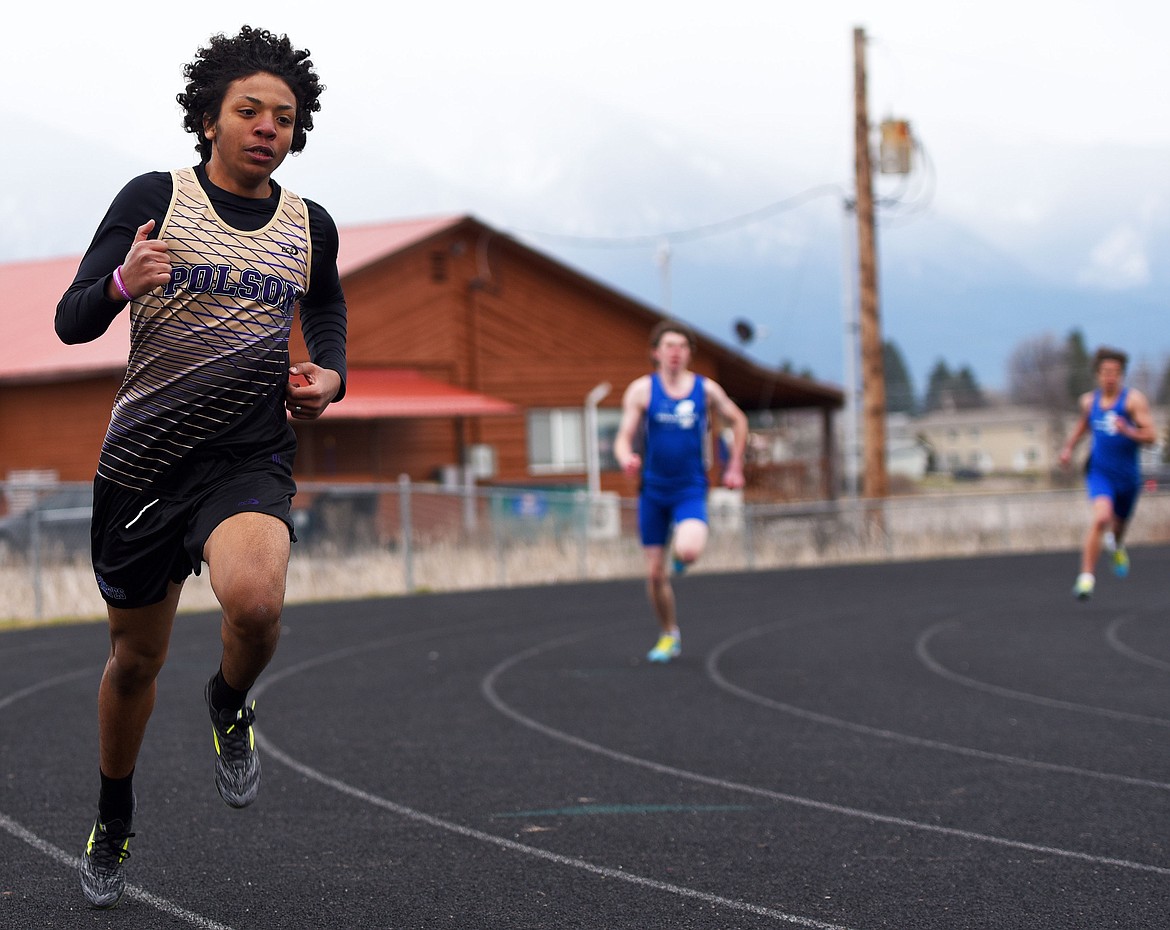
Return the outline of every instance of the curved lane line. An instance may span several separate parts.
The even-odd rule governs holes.
[[[348,796],[415,822],[514,852],[684,898],[699,900],[714,906],[774,919],[814,930],[850,930],[850,928],[780,911],[754,904],[668,883],[527,845],[432,815],[373,794],[327,775],[290,756],[273,743],[259,728],[255,727],[257,740],[265,752],[303,776]],[[424,641],[439,635],[449,635],[450,631],[427,630],[374,642],[351,646],[290,666],[268,677],[252,691],[257,696],[274,683],[309,669],[355,655],[413,640]],[[575,634],[562,641],[579,639],[591,634]]]
[[[638,757],[597,744],[549,726],[524,715],[507,705],[495,692],[495,681],[510,668],[543,652],[583,637],[579,635],[549,641],[530,648],[502,661],[481,681],[481,690],[485,697],[497,710],[521,725],[554,739],[615,760],[670,776],[735,792],[744,793],[823,812],[860,820],[1046,855],[1155,874],[1170,877],[1170,868],[1112,857],[1105,857],[955,828],[922,822],[817,800],[705,775]]]
[[[163,898],[159,897],[132,883],[127,883],[125,892],[126,896],[139,901],[202,930],[233,930],[230,927],[189,911]],[[37,836],[0,812],[0,828],[44,854],[62,863],[75,871],[79,865],[79,860]]]
[[[187,910],[132,883],[127,883],[125,894],[130,897],[203,930],[233,930],[228,926]],[[79,859],[69,854],[35,834],[0,811],[0,828],[40,852],[65,865],[75,872],[79,866]],[[89,668],[51,678],[0,699],[0,709],[7,707],[19,700],[60,684],[93,674],[95,669]]]
[[[597,865],[588,861],[530,846],[438,817],[375,795],[324,774],[290,757],[257,731],[258,739],[266,752],[293,770],[310,779],[367,804],[381,808],[399,816],[438,829],[514,852],[585,871],[598,876],[621,881],[683,897],[699,900],[714,906],[776,919],[816,930],[849,930],[847,928],[704,892],[640,876],[617,869]]]
[[[1165,671],[1170,671],[1170,662],[1153,657],[1134,649],[1121,641],[1118,632],[1121,626],[1132,619],[1132,615],[1118,618],[1112,622],[1106,631],[1106,639],[1108,644],[1117,652],[1125,657],[1137,662]]]
[[[1138,714],[1058,699],[995,685],[957,673],[945,667],[930,655],[928,647],[931,639],[944,629],[958,627],[958,621],[944,621],[929,628],[920,635],[916,644],[916,655],[925,666],[939,676],[963,686],[1008,698],[1051,708],[1087,714],[1113,719],[1162,727],[1170,727],[1170,719]]]
[[[39,692],[95,673],[93,667],[57,676],[38,683],[0,698],[0,711],[16,702]]]
[[[1003,754],[872,726],[834,717],[762,696],[730,682],[719,671],[718,662],[726,650],[749,638],[779,628],[780,624],[771,624],[746,631],[717,645],[707,658],[707,676],[719,687],[747,701],[800,718],[865,735],[915,746],[994,762],[1160,790],[1170,790],[1170,782],[1165,782]]]

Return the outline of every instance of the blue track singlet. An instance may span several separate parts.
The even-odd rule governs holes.
[[[1117,426],[1119,419],[1134,425],[1125,410],[1128,389],[1122,389],[1113,407],[1106,409],[1101,408],[1099,391],[1094,393],[1089,413],[1089,425],[1092,432],[1093,442],[1086,472],[1086,487],[1089,498],[1107,497],[1111,499],[1115,516],[1126,521],[1132,512],[1141,488],[1140,468],[1137,442],[1119,432]]]
[[[1093,439],[1088,471],[1102,475],[1118,486],[1131,486],[1140,483],[1140,473],[1137,442],[1119,431],[1117,425],[1118,419],[1134,425],[1125,408],[1128,396],[1128,388],[1123,388],[1114,405],[1107,409],[1102,409],[1100,391],[1094,392],[1089,413],[1089,422]]]
[[[707,406],[703,376],[695,375],[693,388],[686,397],[678,399],[668,396],[656,372],[651,375],[651,394],[646,413],[645,426],[646,440],[642,476],[643,489],[656,494],[672,494],[706,490],[707,484],[704,450],[707,428]]]

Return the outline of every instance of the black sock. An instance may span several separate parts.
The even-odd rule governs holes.
[[[122,778],[111,778],[100,772],[101,785],[98,808],[99,820],[103,823],[108,823],[113,820],[120,820],[127,824],[131,821],[134,803],[133,784],[133,770],[129,775]]]
[[[247,691],[239,691],[227,684],[223,677],[221,668],[212,680],[210,691],[210,699],[213,709],[218,713],[225,711],[236,712],[243,708],[247,695]]]

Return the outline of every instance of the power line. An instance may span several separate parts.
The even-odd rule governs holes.
[[[844,197],[846,191],[838,184],[822,184],[752,211],[728,219],[681,230],[647,235],[598,237],[530,230],[515,230],[517,233],[586,247],[603,248],[641,248],[660,245],[664,242],[671,244],[698,240],[742,228],[797,208],[819,197],[827,196]]]
[[[820,197],[831,196],[851,202],[851,197],[839,183],[826,183],[809,188],[799,193],[748,212],[723,220],[688,228],[658,233],[626,236],[594,236],[553,232],[545,230],[513,229],[513,233],[589,248],[645,248],[700,240],[746,227],[796,209]],[[934,169],[920,144],[915,145],[928,168],[922,188],[911,198],[906,197],[908,184],[894,196],[880,199],[877,205],[883,209],[909,208],[898,216],[903,219],[925,210],[933,198]]]

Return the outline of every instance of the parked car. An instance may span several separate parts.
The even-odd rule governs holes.
[[[379,495],[356,487],[352,489],[337,489],[313,493],[298,494],[297,501],[300,505],[292,507],[291,518],[299,542],[309,547],[332,546],[340,551],[351,551],[374,547],[378,544],[376,519],[378,511]]]
[[[7,561],[15,557],[28,557],[31,553],[35,534],[41,557],[73,557],[88,553],[90,548],[90,525],[93,503],[92,486],[88,484],[62,486],[39,497],[29,509],[0,518],[0,560]]]

